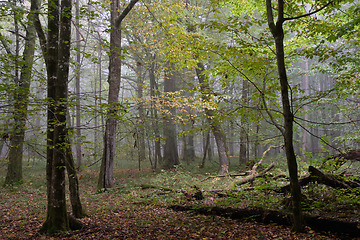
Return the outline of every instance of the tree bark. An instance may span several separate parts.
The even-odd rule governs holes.
[[[22,180],[22,170],[23,148],[25,136],[25,128],[28,110],[28,106],[32,68],[33,61],[34,57],[36,37],[36,30],[34,26],[34,14],[37,10],[37,4],[32,4],[28,18],[25,48],[24,47],[22,66],[19,80],[17,83],[17,89],[14,95],[14,99],[13,128],[10,140],[8,171],[5,180],[5,184],[9,184],[20,183]]]
[[[266,0],[267,12],[268,25],[275,41],[277,65],[281,90],[281,99],[283,107],[284,124],[284,128],[282,132],[284,140],[285,150],[290,178],[290,182],[293,205],[292,214],[293,212],[293,230],[299,232],[304,230],[304,223],[301,205],[301,189],[298,180],[298,173],[297,162],[293,144],[293,125],[294,117],[291,108],[288,89],[289,85],[286,72],[284,49],[284,34],[283,30],[284,16],[283,10],[284,10],[284,0],[278,0],[278,4],[277,8],[278,14],[278,18],[276,24],[274,22],[273,12],[271,0]]]
[[[171,169],[175,167],[175,166],[179,164],[179,160],[177,140],[177,133],[176,124],[174,120],[174,117],[176,113],[176,109],[172,105],[171,101],[168,108],[167,106],[165,110],[168,110],[169,114],[165,113],[164,120],[164,137],[165,139],[162,168],[167,169]],[[176,82],[177,84],[176,72],[170,64],[169,64],[165,72],[164,83],[164,92],[171,93],[176,91]]]

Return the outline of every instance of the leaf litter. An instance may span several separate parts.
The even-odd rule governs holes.
[[[303,233],[295,233],[291,231],[290,227],[273,224],[264,224],[255,222],[235,220],[220,216],[207,216],[191,212],[181,212],[172,210],[156,201],[152,203],[148,198],[152,192],[134,194],[134,192],[122,193],[117,193],[116,188],[110,192],[95,194],[94,186],[88,183],[82,187],[82,201],[89,216],[80,220],[84,225],[82,229],[50,236],[42,235],[38,232],[46,217],[46,193],[45,188],[35,189],[28,186],[23,186],[14,191],[0,187],[0,239],[51,239],[55,240],[66,239],[167,239],[264,239],[341,239],[329,234],[323,234],[308,229]]]

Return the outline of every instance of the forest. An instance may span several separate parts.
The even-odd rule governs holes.
[[[360,99],[360,35],[360,0],[179,0],[5,0],[0,3],[0,239],[360,239]]]

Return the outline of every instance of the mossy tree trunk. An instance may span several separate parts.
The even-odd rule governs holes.
[[[28,111],[28,100],[30,89],[31,75],[35,49],[36,35],[36,31],[34,25],[34,13],[36,10],[37,4],[32,4],[28,20],[26,32],[26,39],[21,69],[20,77],[16,84],[17,84],[17,88],[14,94],[14,98],[13,127],[10,140],[9,158],[8,169],[5,181],[5,184],[13,184],[22,182],[22,171],[23,149],[25,134],[25,128]]]

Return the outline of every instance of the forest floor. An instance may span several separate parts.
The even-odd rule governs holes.
[[[317,232],[307,227],[304,233],[292,233],[290,227],[273,224],[265,224],[241,220],[235,220],[219,216],[207,216],[193,212],[185,211],[174,211],[168,208],[173,202],[173,198],[178,198],[178,203],[197,206],[197,202],[188,200],[180,193],[168,197],[163,191],[158,191],[154,198],[154,189],[145,191],[133,187],[140,183],[137,177],[142,174],[131,171],[124,173],[128,176],[119,181],[114,189],[101,193],[95,193],[97,172],[88,170],[80,175],[82,200],[88,214],[86,218],[80,220],[84,225],[82,229],[53,236],[40,235],[38,231],[45,220],[46,212],[46,190],[44,174],[34,176],[33,180],[29,181],[18,187],[6,188],[0,186],[0,239],[108,239],[347,239],[327,233]],[[136,179],[131,187],[127,187],[126,178]],[[214,198],[205,199],[207,205],[213,204]],[[171,179],[168,174],[167,180],[177,181],[173,174]]]

